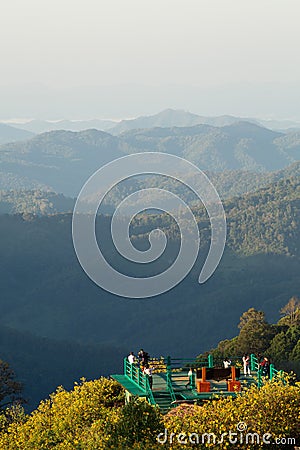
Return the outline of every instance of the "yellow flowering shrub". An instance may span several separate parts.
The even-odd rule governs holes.
[[[120,407],[124,394],[121,386],[113,380],[102,379],[76,384],[70,393],[60,387],[31,414],[23,417],[19,412],[10,416],[13,420],[4,419],[0,436],[0,450],[104,450],[108,449],[121,450],[131,449],[140,450],[195,448],[227,449],[232,447],[245,450],[282,448],[287,449],[299,445],[300,435],[300,384],[283,384],[278,381],[266,382],[260,390],[254,386],[235,398],[221,398],[207,401],[202,405],[186,405],[175,408],[163,417],[157,409],[142,401],[134,401],[128,405]]]
[[[0,436],[0,448],[4,450],[25,450],[29,449],[44,450],[52,448],[65,450],[70,449],[89,449],[93,450],[105,448],[105,443],[109,438],[109,434],[114,422],[118,420],[120,402],[124,396],[123,390],[117,382],[102,377],[101,379],[89,382],[82,380],[82,383],[75,385],[73,390],[69,392],[60,387],[48,400],[42,401],[37,409],[27,417],[25,423],[12,422]]]
[[[173,448],[195,448],[195,443],[199,441],[199,448],[206,448],[223,449],[232,447],[242,449],[269,448],[280,448],[280,444],[286,448],[294,448],[295,444],[299,445],[300,437],[300,390],[299,385],[284,385],[279,382],[268,382],[260,389],[253,385],[246,393],[235,398],[225,398],[208,401],[202,406],[179,407],[165,416],[165,435],[161,437],[160,442],[165,442]]]

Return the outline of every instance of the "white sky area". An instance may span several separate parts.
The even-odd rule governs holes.
[[[99,86],[124,84],[209,86],[239,83],[300,83],[300,0],[152,0],[147,2],[143,0],[41,0],[3,0],[0,17],[0,56],[1,60],[0,87],[17,85],[38,84],[57,89],[61,89],[79,86]]]

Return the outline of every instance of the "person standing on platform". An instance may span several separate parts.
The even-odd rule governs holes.
[[[231,364],[231,360],[230,360],[227,358],[226,357],[223,361],[223,364],[225,369],[229,368]]]
[[[138,352],[138,356],[141,367],[141,368],[143,371],[147,364],[148,366],[149,358],[149,354],[142,349]]]
[[[188,374],[188,384],[187,382],[186,387],[187,389],[190,385],[191,390],[194,386],[194,375],[193,368],[190,368]]]
[[[130,364],[133,364],[135,361],[135,357],[133,352],[130,352],[130,353],[127,358]]]
[[[150,368],[148,364],[147,363],[144,369],[144,373],[147,377],[149,382],[150,389],[152,390],[153,382],[152,371],[153,371],[151,367]]]
[[[250,375],[251,374],[250,367],[250,359],[249,355],[245,354],[244,355],[242,359],[243,363],[243,369],[245,377],[246,375]]]
[[[264,357],[263,361],[260,364],[260,365],[262,369],[262,375],[266,377],[269,377],[269,372],[270,366],[269,361],[267,357]]]

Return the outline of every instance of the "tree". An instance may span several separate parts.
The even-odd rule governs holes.
[[[266,321],[264,312],[255,310],[254,308],[251,308],[241,316],[239,325],[240,331],[237,341],[237,347],[239,350],[240,354],[247,353],[261,354],[265,352],[269,346],[272,339],[276,333],[275,328],[268,324]]]
[[[9,424],[0,434],[0,448],[7,450],[17,450],[48,449],[52,448],[69,449],[102,450],[106,448],[106,443],[110,438],[110,434],[114,424],[119,418],[120,405],[124,403],[124,391],[121,385],[115,381],[104,378],[92,381],[86,381],[82,379],[80,384],[76,383],[73,390],[67,391],[62,387],[57,388],[56,392],[50,395],[49,399],[42,401],[36,410],[23,421],[18,419]]]
[[[294,348],[299,340],[300,336],[300,327],[291,327],[286,331],[282,331],[276,334],[272,340],[270,346],[268,350],[268,354],[274,362],[279,363],[293,359],[292,354]]]
[[[258,311],[254,308],[253,307],[248,309],[248,311],[244,312],[240,318],[240,322],[238,326],[241,330],[247,325],[252,322],[256,322],[258,324],[265,324],[266,322],[265,317],[265,313],[262,311]]]
[[[281,320],[280,319],[280,324],[284,324],[290,326],[300,325],[300,299],[295,296],[293,296],[289,301],[280,311],[281,315],[283,316]]]
[[[110,443],[113,446],[110,448],[119,448],[118,445],[122,448],[133,448],[134,444],[139,443],[143,444],[143,448],[152,448],[151,444],[153,445],[156,441],[156,436],[164,430],[161,413],[158,408],[151,406],[148,402],[139,400],[137,399],[124,406],[121,411],[119,420],[115,425],[114,431],[113,431]]]
[[[23,400],[20,395],[22,390],[22,384],[15,380],[15,376],[14,372],[10,367],[8,363],[3,361],[0,358],[0,409],[1,409],[16,402],[22,402]]]

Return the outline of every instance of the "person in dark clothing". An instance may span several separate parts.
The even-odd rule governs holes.
[[[142,348],[138,353],[138,358],[140,363],[141,362],[143,357],[144,351]]]
[[[138,352],[138,356],[139,360],[142,370],[145,368],[149,361],[149,354],[142,349]]]
[[[263,361],[260,364],[262,371],[262,375],[266,377],[269,377],[269,370],[270,366],[269,361],[267,357],[264,357]]]

